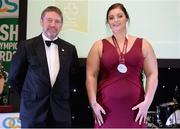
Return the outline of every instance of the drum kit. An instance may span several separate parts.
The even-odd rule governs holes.
[[[157,106],[156,107],[156,111],[149,111],[147,116],[148,128],[180,128],[180,104],[176,102],[168,102],[166,103],[161,104]]]
[[[179,102],[180,98],[180,90],[177,85],[174,90],[174,93],[173,98],[171,102],[163,103],[159,105],[156,106],[156,111],[149,111],[147,115],[147,119],[148,127],[151,128],[180,128],[180,100]]]

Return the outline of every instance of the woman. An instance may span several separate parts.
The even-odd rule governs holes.
[[[113,34],[112,36],[96,41],[92,47],[89,53],[87,60],[87,66],[86,75],[87,73],[86,85],[89,101],[93,111],[95,120],[95,127],[100,128],[122,128],[120,127],[129,128],[133,128],[146,127],[146,120],[148,109],[152,102],[155,92],[157,88],[158,79],[158,75],[157,60],[154,52],[150,44],[147,40],[140,38],[127,34],[126,24],[129,20],[129,16],[123,4],[115,3],[109,7],[106,17],[107,23],[111,29]],[[142,72],[144,71],[146,78],[146,87],[144,92],[142,81]]]

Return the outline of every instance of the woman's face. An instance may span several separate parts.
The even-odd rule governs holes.
[[[128,20],[125,15],[123,11],[119,8],[114,8],[116,9],[113,9],[109,12],[108,17],[108,23],[113,33],[124,31],[126,28],[126,24]]]

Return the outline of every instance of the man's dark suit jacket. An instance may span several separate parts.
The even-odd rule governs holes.
[[[20,96],[21,101],[20,106],[20,118],[23,122],[24,119],[27,123],[24,123],[24,126],[29,127],[33,127],[34,123],[40,122],[45,120],[47,115],[48,109],[51,108],[54,117],[56,121],[71,123],[70,95],[71,87],[73,87],[75,81],[76,81],[75,77],[77,77],[76,73],[78,68],[78,58],[76,50],[74,46],[67,42],[59,38],[58,37],[59,42],[58,46],[59,52],[60,66],[60,70],[57,76],[55,83],[52,88],[51,86],[49,73],[46,55],[45,48],[43,40],[42,35],[33,38],[19,43],[18,48],[15,55],[14,55],[11,63],[11,67],[9,73],[9,82],[12,87],[17,90]]]

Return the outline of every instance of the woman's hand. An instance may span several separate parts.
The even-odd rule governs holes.
[[[95,123],[98,123],[99,127],[100,126],[104,123],[103,119],[102,114],[105,115],[106,113],[104,109],[97,103],[96,103],[92,105],[93,113],[94,113]]]
[[[146,120],[149,107],[149,104],[144,101],[140,103],[132,108],[132,110],[134,110],[138,109],[138,111],[137,115],[135,119],[135,122],[139,121],[139,125],[141,125],[142,122],[146,123]]]

